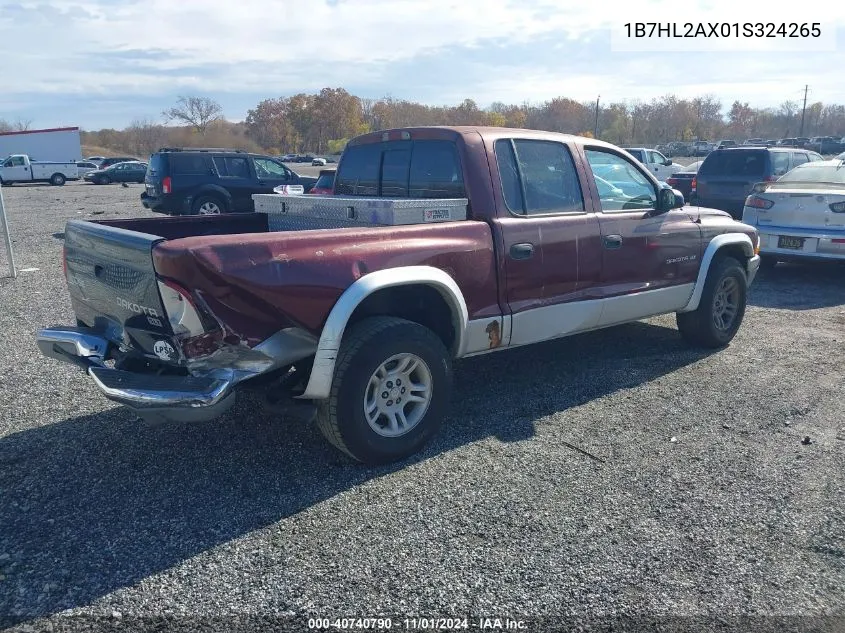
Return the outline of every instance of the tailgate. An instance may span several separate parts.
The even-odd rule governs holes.
[[[152,259],[152,249],[157,242],[163,241],[162,237],[79,220],[70,220],[65,229],[65,261],[68,286],[73,308],[79,320],[101,332],[109,340],[151,357],[156,357],[153,350],[157,342],[171,339],[172,331],[162,303]]]

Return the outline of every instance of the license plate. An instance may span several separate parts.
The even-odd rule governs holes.
[[[153,195],[155,194],[155,187],[152,185],[146,185],[146,190],[148,194]]]
[[[790,249],[797,250],[802,250],[804,245],[804,238],[791,237],[785,236],[780,236],[778,239],[778,248]]]

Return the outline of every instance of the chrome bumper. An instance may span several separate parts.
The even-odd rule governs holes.
[[[234,387],[237,382],[235,371],[216,370],[202,376],[162,376],[124,371],[107,367],[104,363],[109,342],[86,328],[60,327],[41,329],[37,335],[37,342],[42,353],[49,357],[78,365],[84,369],[107,398],[128,407],[141,417],[154,420],[193,421],[205,421],[218,417],[234,404]]]
[[[750,286],[754,280],[760,266],[761,259],[759,255],[755,255],[748,260],[747,269],[747,285]]]

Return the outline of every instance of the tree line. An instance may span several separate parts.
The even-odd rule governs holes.
[[[799,136],[803,126],[803,136],[845,136],[845,106],[818,102],[808,104],[805,112],[797,101],[785,101],[775,108],[756,108],[745,102],[735,101],[726,109],[718,98],[710,94],[686,100],[670,94],[647,101],[634,100],[607,103],[585,102],[561,96],[542,103],[505,104],[497,101],[484,109],[470,98],[455,106],[435,106],[389,97],[378,99],[359,98],[342,88],[324,88],[318,93],[265,99],[249,110],[243,123],[226,121],[221,105],[209,97],[181,97],[176,105],[162,113],[164,123],[148,119],[137,120],[124,130],[109,129],[83,133],[83,144],[144,155],[166,145],[231,147],[274,154],[310,152],[322,154],[339,154],[350,137],[372,130],[421,125],[480,125],[536,129],[590,136],[621,145],[653,145],[674,141],[762,138],[775,139]]]

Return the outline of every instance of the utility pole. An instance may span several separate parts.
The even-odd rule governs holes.
[[[805,114],[806,110],[808,89],[808,85],[805,85],[804,98],[802,112],[802,116],[800,128],[799,137],[803,137],[805,120]]]
[[[595,109],[595,117],[594,134],[594,138],[598,138],[598,126],[599,110],[599,106],[600,94],[597,98]]]

